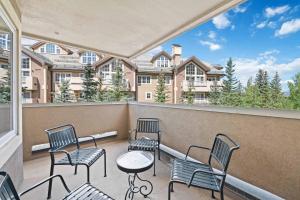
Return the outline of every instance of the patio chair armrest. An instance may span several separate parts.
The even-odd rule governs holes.
[[[187,152],[185,156],[185,160],[186,160],[188,155],[189,155],[189,153],[192,148],[196,148],[208,150],[212,150],[210,148],[196,145],[190,145]]]
[[[49,153],[53,155],[54,157],[54,154],[59,153],[63,153],[67,155],[70,165],[74,166],[73,165],[71,158],[71,157],[68,151],[64,150],[57,150],[55,151],[49,150]]]
[[[208,171],[203,170],[199,169],[195,169],[193,173],[188,184],[188,187],[190,187],[194,178],[194,177],[197,173],[208,174],[212,175],[225,177],[227,175],[223,173],[219,173]]]
[[[94,136],[90,135],[91,136],[86,136],[78,137],[78,139],[81,138],[79,139],[86,138],[92,138],[95,145],[95,147],[97,147],[96,138]]]
[[[19,194],[19,196],[21,196],[38,187],[51,180],[58,177],[61,181],[63,185],[66,190],[66,191],[70,193],[71,192],[67,185],[66,185],[65,181],[61,175],[55,175],[51,176],[45,179],[29,188]]]

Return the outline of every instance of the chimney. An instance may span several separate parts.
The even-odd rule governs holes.
[[[173,44],[172,47],[172,53],[173,65],[178,66],[181,62],[181,58],[182,48],[181,46],[177,44]]]

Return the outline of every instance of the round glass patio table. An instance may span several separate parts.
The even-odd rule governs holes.
[[[118,168],[122,171],[126,173],[128,173],[128,181],[129,187],[125,195],[125,200],[128,199],[133,199],[134,193],[138,193],[142,194],[145,198],[152,192],[153,188],[153,186],[151,182],[147,180],[143,179],[142,180],[138,174],[139,173],[144,172],[152,167],[154,162],[154,157],[150,152],[140,151],[132,151],[124,154],[118,157],[116,161]],[[136,186],[135,181],[138,179],[141,184],[142,182],[141,186]]]

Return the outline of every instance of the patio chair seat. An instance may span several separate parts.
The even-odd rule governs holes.
[[[72,163],[76,165],[84,165],[91,166],[95,161],[96,163],[97,159],[101,157],[105,152],[105,151],[106,150],[92,147],[90,148],[83,148],[77,149],[69,153],[71,158]],[[70,163],[67,155],[65,155],[62,159],[58,160],[55,164],[60,165],[70,165]]]
[[[146,138],[142,138],[138,139],[135,140],[131,141],[130,140],[130,144],[128,148],[130,150],[136,150],[151,151],[155,151],[155,150],[158,146],[158,141],[156,140],[154,140]]]
[[[188,185],[192,176],[193,172],[198,169],[206,171],[213,172],[212,168],[207,164],[203,164],[181,159],[175,159],[172,168],[171,175],[171,179],[174,181],[178,181],[183,182]],[[204,188],[216,191],[220,191],[219,181],[217,179],[215,175],[209,174],[199,173],[195,175],[191,184],[193,186]]]
[[[106,194],[100,191],[100,190],[89,184],[85,184],[70,193],[69,195],[64,198],[64,200],[114,200]]]

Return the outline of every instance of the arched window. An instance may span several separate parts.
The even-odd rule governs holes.
[[[82,55],[82,63],[85,64],[94,64],[92,63],[96,62],[96,53],[92,52],[84,52]]]
[[[57,45],[50,43],[44,45],[40,48],[40,52],[42,53],[55,54],[60,54],[60,47]]]
[[[164,56],[160,56],[156,61],[156,67],[169,67],[169,59]]]
[[[186,80],[188,81],[199,82],[203,82],[204,80],[204,74],[202,70],[197,66],[193,63],[190,63],[186,65]]]

